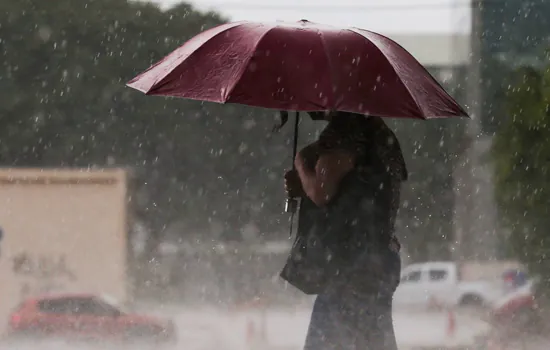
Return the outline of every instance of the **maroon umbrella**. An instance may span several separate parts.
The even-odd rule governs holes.
[[[446,92],[416,59],[398,44],[388,38],[373,32],[354,28],[342,29],[302,21],[295,23],[265,23],[243,22],[225,24],[199,34],[146,71],[129,82],[129,86],[150,95],[160,95],[223,103],[235,103],[281,110],[310,111],[328,110],[353,112],[388,117],[399,117],[420,119],[467,116],[466,112]]]

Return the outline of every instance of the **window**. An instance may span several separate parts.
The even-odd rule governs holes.
[[[121,313],[117,309],[107,304],[93,298],[82,298],[75,301],[78,306],[77,313],[81,315],[106,316],[115,316]]]
[[[112,306],[99,300],[89,297],[78,297],[74,298],[66,298],[42,300],[38,304],[39,309],[43,312],[47,313],[60,314],[87,315],[104,316],[113,316],[120,315],[120,311]]]
[[[439,269],[437,270],[431,270],[429,271],[429,275],[430,281],[442,281],[446,279],[448,274],[447,271],[448,270]]]
[[[60,298],[58,299],[48,299],[42,300],[38,302],[38,306],[39,310],[46,313],[61,314],[68,314],[73,313],[74,306],[70,299],[64,298]]]
[[[405,275],[401,278],[401,282],[416,282],[420,281],[421,277],[421,271],[412,271]]]

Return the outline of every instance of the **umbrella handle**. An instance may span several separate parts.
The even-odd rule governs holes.
[[[289,233],[292,237],[293,228],[294,216],[297,211],[298,204],[298,200],[295,198],[287,198],[285,204],[285,212],[289,213],[291,214],[290,221],[290,231]],[[300,118],[298,110],[295,115],[294,132],[293,146],[292,155],[292,169],[295,170],[295,159],[297,154],[298,142],[299,124]]]
[[[297,153],[298,142],[299,122],[299,112],[296,112],[294,127],[294,134],[292,154],[292,169],[295,170],[295,160]],[[285,212],[293,214],[292,216],[296,213],[298,204],[298,200],[295,198],[287,198],[285,204]],[[292,222],[292,217],[291,220]]]

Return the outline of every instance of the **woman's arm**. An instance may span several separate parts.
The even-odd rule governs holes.
[[[295,162],[296,169],[301,180],[303,189],[306,195],[318,206],[323,206],[329,203],[337,192],[342,179],[354,166],[354,155],[347,151],[339,149],[320,154],[313,170],[309,165],[308,161],[301,151],[297,156]]]

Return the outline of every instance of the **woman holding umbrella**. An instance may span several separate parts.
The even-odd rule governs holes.
[[[399,244],[394,235],[395,218],[398,210],[401,183],[407,179],[407,171],[398,141],[393,133],[380,118],[340,112],[328,115],[329,122],[317,141],[301,150],[294,161],[296,169],[285,173],[285,188],[289,196],[310,199],[323,214],[316,217],[323,221],[322,226],[332,225],[348,232],[331,232],[340,237],[336,241],[335,255],[334,260],[341,263],[339,276],[330,280],[322,293],[317,296],[306,341],[305,350],[336,349],[368,349],[392,350],[397,349],[392,322],[392,296],[399,282],[400,272]],[[345,210],[335,211],[323,210],[331,206],[345,206]],[[366,205],[357,205],[358,199]],[[345,224],[354,222],[351,226]]]

